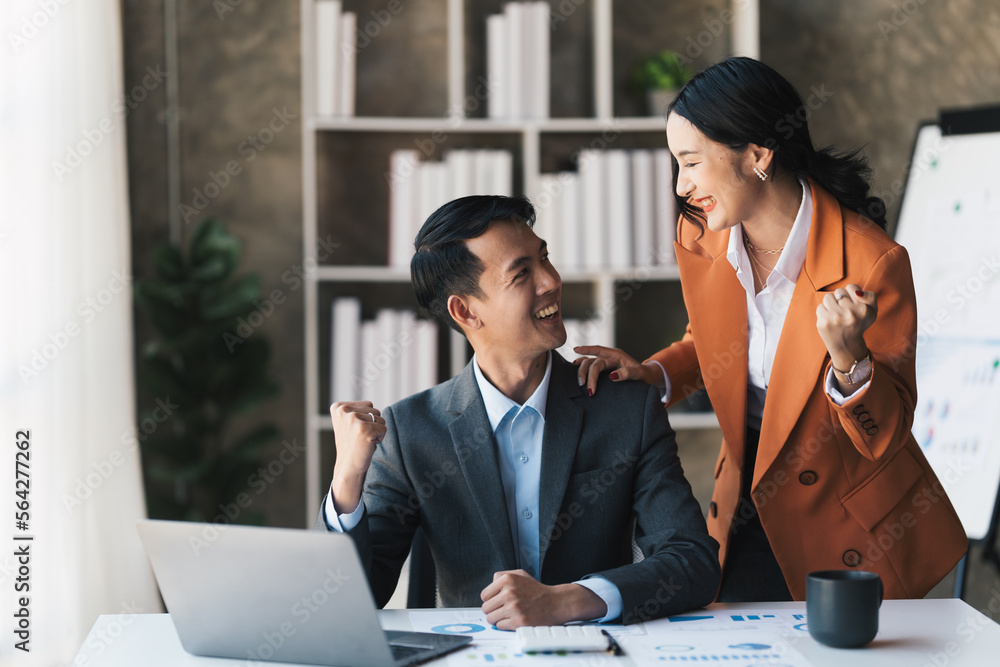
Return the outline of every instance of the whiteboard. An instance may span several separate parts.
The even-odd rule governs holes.
[[[908,250],[912,264],[918,315],[916,366],[918,397],[912,432],[950,497],[970,538],[981,539],[988,532],[1000,482],[1000,131],[969,134],[944,134],[939,124],[925,124],[918,131],[895,238]]]

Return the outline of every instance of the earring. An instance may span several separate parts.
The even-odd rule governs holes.
[[[762,181],[766,181],[768,177],[768,174],[756,166],[753,169],[754,172]]]

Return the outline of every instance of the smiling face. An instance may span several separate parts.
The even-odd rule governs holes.
[[[751,218],[759,203],[762,181],[752,172],[757,160],[751,145],[741,152],[709,139],[684,117],[672,112],[667,119],[666,129],[668,144],[678,164],[677,195],[688,199],[690,204],[704,211],[709,229],[715,232],[723,231]]]
[[[529,360],[564,344],[567,336],[560,312],[561,278],[549,261],[546,245],[525,222],[510,220],[493,221],[484,234],[466,241],[467,248],[479,258],[485,268],[479,279],[482,297],[466,297],[472,321],[462,323],[474,348],[488,350],[492,354]]]

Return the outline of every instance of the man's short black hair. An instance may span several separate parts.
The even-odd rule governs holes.
[[[421,228],[414,242],[416,252],[411,261],[411,279],[417,299],[421,306],[459,332],[462,328],[449,315],[447,302],[451,295],[482,297],[479,280],[485,268],[479,259],[467,247],[464,241],[482,236],[492,221],[505,220],[520,220],[533,227],[535,214],[532,204],[524,197],[511,197],[496,195],[475,195],[460,198],[447,203],[431,214]]]

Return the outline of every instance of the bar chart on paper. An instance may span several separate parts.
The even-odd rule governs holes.
[[[798,611],[754,611],[738,608],[725,610],[693,612],[635,625],[609,625],[605,626],[623,648],[626,655],[619,657],[598,653],[529,654],[521,652],[513,633],[497,629],[488,623],[480,610],[442,610],[414,612],[410,614],[411,626],[417,631],[473,636],[473,645],[446,657],[449,667],[528,667],[554,665],[570,667],[661,665],[700,664],[717,664],[739,667],[771,666],[804,667],[810,665],[794,646],[807,637],[806,615]]]

